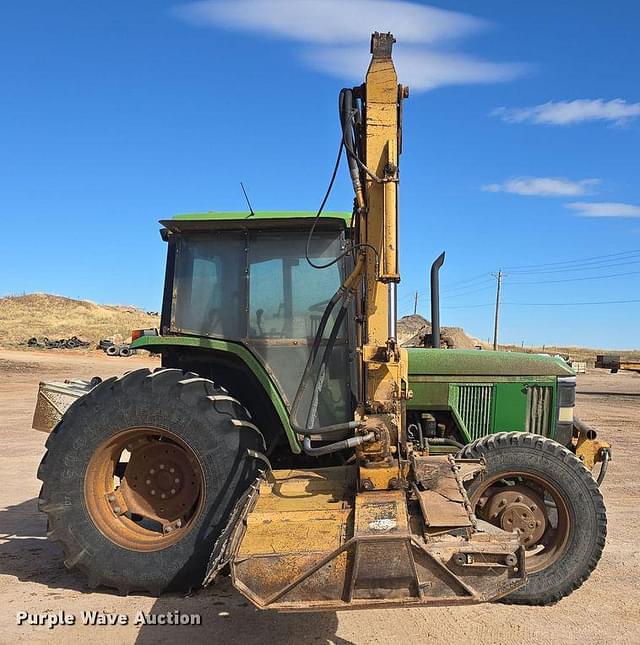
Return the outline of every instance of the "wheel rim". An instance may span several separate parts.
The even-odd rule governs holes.
[[[149,427],[135,427],[116,434],[100,445],[92,457],[86,471],[84,491],[86,507],[93,522],[107,538],[121,547],[136,551],[153,551],[163,549],[179,541],[193,528],[202,512],[204,496],[204,475],[201,465],[192,449],[174,434],[163,429]]]
[[[471,502],[478,517],[504,530],[517,532],[521,543],[525,549],[526,569],[528,573],[534,573],[546,568],[561,557],[568,543],[571,527],[571,521],[567,505],[556,487],[549,481],[537,475],[522,471],[512,471],[487,478],[472,495]]]

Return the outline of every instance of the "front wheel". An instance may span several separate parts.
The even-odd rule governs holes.
[[[477,478],[469,484],[468,494],[478,519],[492,524],[508,532],[516,532],[525,548],[526,584],[502,600],[507,603],[538,605],[553,604],[579,587],[589,576],[599,561],[605,543],[606,531],[606,514],[603,499],[597,484],[585,466],[568,450],[553,440],[538,435],[515,432],[490,435],[468,445],[458,455],[462,458],[485,458],[487,471],[483,478]]]

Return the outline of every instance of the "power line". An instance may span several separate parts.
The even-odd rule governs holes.
[[[558,273],[563,273],[580,271],[591,270],[605,269],[613,267],[640,263],[640,256],[636,259],[631,259],[627,261],[604,264],[595,264],[591,266],[584,265],[573,268],[569,266],[560,268],[525,271],[512,270],[508,272],[513,275],[537,274]]]
[[[620,304],[640,303],[640,299],[632,299],[628,300],[595,301],[585,302],[549,302],[545,303],[539,302],[534,303],[518,302],[506,302],[502,301],[500,305],[515,306],[552,306],[556,307],[561,306],[586,306],[597,305]],[[489,303],[477,303],[469,305],[446,305],[445,308],[460,309],[486,307],[494,307],[495,303],[491,302]]]
[[[509,266],[505,268],[510,271],[513,270],[554,266],[596,260],[619,257],[619,256],[634,255],[640,253],[640,249],[636,249],[617,253],[596,256],[592,256],[584,258],[578,258],[548,263]]]
[[[568,282],[593,280],[617,277],[640,274],[640,271],[630,271],[632,272],[627,272],[597,276],[586,276],[575,278],[570,278],[555,280],[529,281],[510,281],[510,284],[524,285],[531,284],[547,284]]]

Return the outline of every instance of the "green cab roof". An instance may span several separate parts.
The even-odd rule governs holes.
[[[253,215],[245,211],[209,211],[205,212],[180,214],[174,216],[171,220],[178,221],[228,221],[261,220],[304,219],[308,219],[313,218],[317,215],[317,211],[255,211]],[[321,219],[338,219],[349,225],[351,221],[352,213],[340,211],[324,211],[321,215]]]
[[[410,348],[408,352],[409,358],[409,376],[427,375],[448,376],[554,376],[562,377],[575,376],[574,372],[562,358],[543,354],[531,354],[514,352],[444,349]]]

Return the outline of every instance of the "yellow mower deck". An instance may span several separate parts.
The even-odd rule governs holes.
[[[290,470],[272,471],[275,479],[260,484],[249,499],[231,538],[232,550],[231,568],[233,584],[258,607],[297,611],[337,609],[384,605],[424,605],[476,603],[498,598],[525,583],[523,551],[514,535],[493,528],[489,533],[469,528],[469,516],[462,518],[461,527],[426,526],[417,501],[409,498],[406,491],[355,492],[356,467],[335,467],[302,471]],[[445,480],[443,491],[447,492],[449,482]]]

